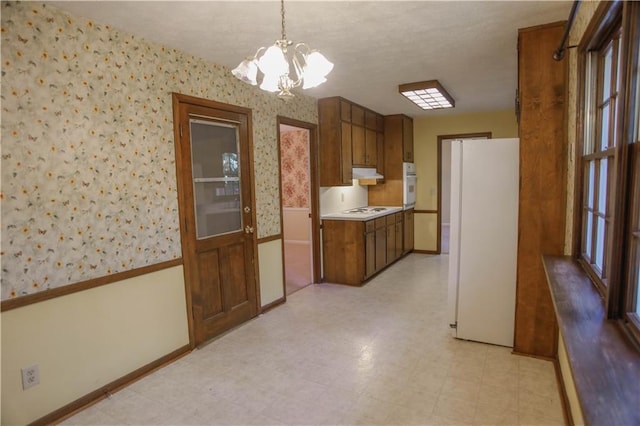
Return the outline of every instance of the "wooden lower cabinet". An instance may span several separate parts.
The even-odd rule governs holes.
[[[372,276],[376,271],[376,237],[375,222],[376,221],[373,220],[365,222],[365,278]]]
[[[353,285],[359,285],[401,257],[403,249],[403,211],[367,221],[343,220],[323,220],[323,250],[324,282]]]
[[[386,250],[387,264],[392,263],[395,259],[395,252],[396,240],[395,236],[396,234],[395,219],[395,215],[387,215],[386,236]]]
[[[404,232],[403,247],[403,254],[406,254],[414,250],[414,209],[404,210],[403,214],[404,218],[403,223]]]
[[[396,237],[395,248],[395,259],[399,259],[403,254],[403,243],[404,231],[403,222],[404,224],[403,218],[403,214],[404,213],[400,212],[395,214],[396,218],[396,222],[395,225],[396,229],[395,233]]]
[[[386,219],[384,217],[373,220],[375,223],[375,237],[376,239],[375,244],[376,272],[382,269],[387,265],[386,242]]]
[[[386,231],[387,245],[387,264],[391,264],[402,256],[403,250],[403,213],[399,212],[391,215],[386,216],[387,232]]]

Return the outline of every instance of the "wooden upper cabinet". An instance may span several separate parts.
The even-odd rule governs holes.
[[[365,131],[364,127],[358,126],[351,124],[352,140],[352,164],[355,166],[365,166],[367,162],[365,136]]]
[[[402,116],[402,122],[403,134],[402,138],[403,142],[403,158],[404,162],[414,162],[413,145],[413,121],[410,117]]]
[[[320,149],[320,186],[344,186],[352,184],[352,167],[375,167],[381,174],[384,169],[384,121],[383,116],[340,97],[322,98],[318,101]]]
[[[377,167],[377,133],[373,130],[366,128],[365,131],[365,165],[369,167]]]
[[[398,114],[396,115],[385,116],[385,140],[389,142],[389,147],[394,151],[401,153],[401,162],[414,162],[413,147],[413,122],[412,118],[405,115]]]
[[[365,123],[365,112],[364,108],[354,104],[352,104],[351,107],[351,121],[353,125],[364,127]]]
[[[344,100],[340,100],[340,117],[342,121],[351,122],[351,104],[348,102]]]
[[[414,162],[413,149],[413,122],[412,118],[404,115],[392,115],[384,117],[385,139],[385,177],[392,179],[402,179],[402,162]]]
[[[351,104],[337,97],[320,99],[318,103],[319,125],[319,142],[320,186],[343,186],[352,185],[352,142],[351,125],[349,121],[342,119],[351,116]]]

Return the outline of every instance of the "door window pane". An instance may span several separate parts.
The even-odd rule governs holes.
[[[601,217],[597,217],[597,231],[595,265],[601,270],[599,271],[604,271],[603,267],[604,259],[605,237],[605,220]]]
[[[200,239],[242,230],[241,197],[240,185],[241,173],[239,162],[238,128],[234,125],[191,119],[190,124],[192,156],[192,167],[194,191],[194,203],[196,222],[196,237]]]
[[[640,315],[640,267],[637,265],[640,265],[640,243],[636,238],[635,251],[635,257],[636,261],[634,270],[635,278],[631,280],[631,285],[635,285],[635,298],[636,296],[635,305],[635,313]]]
[[[593,215],[587,211],[586,218],[586,237],[585,252],[586,256],[589,260],[593,259],[592,247],[593,239],[592,241],[593,229]]]
[[[595,177],[595,161],[590,161],[588,167],[588,174],[586,179],[588,187],[588,199],[587,206],[592,209],[595,209],[594,197]]]
[[[611,85],[611,78],[612,56],[613,52],[612,49],[612,45],[609,45],[606,50],[604,57],[603,66],[603,91],[601,100],[604,101],[609,97],[611,93],[610,89]]]
[[[608,162],[606,158],[603,158],[600,162],[599,184],[598,193],[598,211],[603,214],[607,212],[606,206],[607,198],[607,187],[608,173],[607,168]]]
[[[602,110],[601,133],[601,144],[600,149],[605,150],[609,147],[609,129],[610,121],[609,123],[610,117],[610,104],[608,103],[603,106]]]

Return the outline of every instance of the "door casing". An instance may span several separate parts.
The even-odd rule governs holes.
[[[319,155],[318,138],[318,126],[313,123],[305,122],[281,116],[277,116],[278,143],[278,155],[279,177],[281,183],[282,178],[280,142],[280,125],[287,125],[308,130],[309,138],[309,162],[310,184],[311,229],[313,263],[312,267],[313,271],[312,275],[313,283],[319,283],[321,279],[320,227],[319,186],[319,174],[318,159]],[[284,258],[284,234],[281,228],[281,232],[283,238],[282,251],[283,271],[285,271]],[[280,219],[281,227],[283,226],[283,213],[282,206],[280,206]],[[283,288],[284,300],[286,300],[286,283],[283,279]],[[280,200],[282,200],[282,185],[280,185]]]
[[[248,145],[247,154],[248,170],[244,172],[251,188],[249,199],[243,202],[244,206],[249,205],[251,210],[251,223],[256,225],[255,198],[255,193],[253,189],[255,180],[253,165],[253,144],[252,113],[251,109],[241,107],[200,98],[177,93],[172,93],[175,147],[177,152],[181,139],[180,116],[181,106],[190,105],[216,109],[245,115],[247,119]],[[191,240],[187,231],[187,218],[185,194],[181,188],[186,184],[183,180],[185,166],[183,163],[191,159],[180,159],[178,153],[176,152],[176,165],[181,243],[182,248],[183,264],[185,271],[185,289],[189,334],[189,344],[192,349],[201,342],[197,340],[195,325],[193,296],[194,298],[193,286],[195,285],[189,277],[189,270],[193,261],[192,257],[194,251]],[[254,231],[252,238],[253,261],[251,266],[253,270],[256,299],[256,315],[260,310],[260,291],[258,267],[256,259],[258,254],[256,234]]]

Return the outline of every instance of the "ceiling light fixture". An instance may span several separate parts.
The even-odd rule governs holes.
[[[447,108],[453,108],[455,105],[455,101],[440,84],[437,80],[431,80],[429,81],[411,83],[399,85],[399,92],[412,102],[424,110],[429,110]]]
[[[271,92],[279,91],[278,96],[284,99],[293,98],[292,89],[301,85],[303,89],[315,87],[326,81],[326,77],[335,66],[316,50],[311,50],[306,43],[297,43],[292,49],[288,49],[294,43],[286,38],[284,0],[281,0],[282,38],[268,48],[260,47],[254,56],[246,58],[231,72],[235,77],[252,85],[258,85],[258,70],[262,73],[260,89]]]

